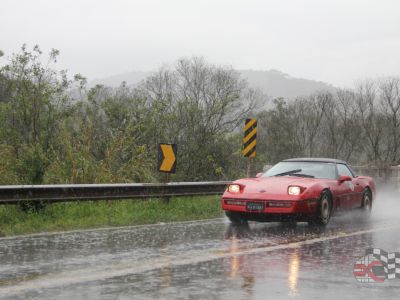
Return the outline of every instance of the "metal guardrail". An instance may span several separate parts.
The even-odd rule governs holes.
[[[120,199],[133,199],[156,198],[205,195],[217,195],[223,193],[229,181],[220,181],[216,182],[178,182],[162,184],[145,183],[143,184],[134,183],[130,184],[73,184],[51,185],[22,185],[0,186],[0,205],[9,204],[15,204],[26,201],[42,201],[51,203],[58,202],[83,201]]]

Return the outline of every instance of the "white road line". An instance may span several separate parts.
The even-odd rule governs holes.
[[[99,280],[121,276],[126,276],[145,272],[158,269],[175,267],[184,265],[188,265],[225,258],[236,256],[260,253],[270,252],[279,250],[297,248],[306,245],[332,240],[360,235],[387,230],[399,229],[400,225],[395,226],[389,226],[346,233],[336,233],[335,235],[320,237],[302,241],[256,248],[240,249],[234,253],[229,249],[213,249],[206,251],[194,251],[188,252],[183,256],[167,256],[140,262],[134,261],[120,263],[98,268],[90,268],[40,276],[29,281],[21,282],[9,287],[0,287],[0,295],[7,295],[18,294],[32,290],[57,287]]]

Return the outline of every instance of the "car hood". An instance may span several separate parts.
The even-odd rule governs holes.
[[[322,179],[309,178],[290,176],[277,176],[273,177],[248,178],[237,180],[234,182],[243,186],[243,193],[257,193],[280,194],[286,194],[287,192],[288,186],[295,185],[302,186],[300,187],[308,188],[320,181]]]

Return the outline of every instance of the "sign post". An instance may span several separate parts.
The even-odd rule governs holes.
[[[256,147],[257,125],[257,120],[254,118],[249,118],[245,120],[244,134],[243,145],[243,149],[242,153],[244,157],[247,157],[247,177],[250,177],[251,173],[251,159],[255,157],[256,157]]]

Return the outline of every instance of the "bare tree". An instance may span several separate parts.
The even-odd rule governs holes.
[[[318,140],[318,135],[320,131],[320,127],[324,117],[329,97],[323,93],[318,93],[305,98],[298,98],[293,104],[291,110],[295,115],[296,122],[294,125],[296,129],[298,144],[302,145],[305,154],[311,157],[318,153],[321,147]]]
[[[363,137],[362,144],[364,148],[363,150],[367,157],[368,161],[380,165],[384,163],[383,156],[383,149],[384,145],[383,140],[383,134],[385,130],[385,125],[384,118],[382,114],[382,109],[377,100],[377,87],[375,82],[371,81],[366,81],[359,84],[357,88],[356,96],[356,100],[358,115],[363,131]]]
[[[380,81],[379,88],[380,95],[379,99],[382,106],[385,117],[387,121],[387,126],[385,132],[386,141],[387,145],[387,152],[384,161],[389,162],[395,164],[399,164],[400,136],[400,82],[399,78],[385,78]]]

